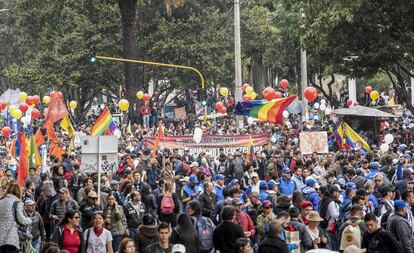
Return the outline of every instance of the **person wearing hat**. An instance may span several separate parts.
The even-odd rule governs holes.
[[[278,187],[279,183],[274,180],[269,180],[267,184],[268,186],[268,195],[267,199],[269,199],[272,203],[274,208],[276,207],[278,195]]]
[[[259,186],[260,191],[259,196],[260,201],[262,202],[268,198],[269,194],[267,191],[268,190],[268,186],[266,182],[267,181],[261,180]]]
[[[215,192],[217,197],[217,201],[219,201],[224,200],[223,192],[224,186],[225,188],[224,182],[225,176],[221,174],[216,174],[215,178],[214,189]]]
[[[262,202],[263,213],[258,216],[257,219],[257,224],[256,224],[258,239],[259,242],[265,238],[269,231],[268,232],[270,222],[277,218],[273,211],[273,205],[270,200],[266,200]]]
[[[46,240],[46,234],[44,224],[41,215],[36,210],[36,203],[31,199],[29,199],[25,201],[25,210],[26,216],[31,218],[32,219],[32,223],[30,227],[30,233],[32,237],[31,241],[32,247],[38,251],[40,251],[41,245],[43,245]]]
[[[387,225],[387,230],[397,239],[399,243],[403,248],[403,253],[409,253],[414,252],[414,239],[410,225],[407,219],[407,209],[405,201],[398,199],[400,200],[395,200],[394,205],[395,210],[394,215],[390,216]]]
[[[290,169],[287,167],[286,167],[282,169],[282,177],[280,177],[278,181],[279,181],[280,185],[279,186],[279,190],[282,195],[292,196],[295,190],[295,185],[293,181],[291,179]]]
[[[328,236],[326,231],[322,229],[318,226],[321,221],[323,221],[318,212],[314,211],[312,211],[308,213],[307,219],[309,223],[306,227],[306,231],[309,235],[310,236],[313,243],[312,249],[321,249],[323,248],[330,249],[332,245],[330,243],[329,236]]]
[[[255,172],[254,172],[250,175],[245,175],[243,179],[242,180],[242,184],[245,187],[247,196],[250,196],[251,193],[254,192],[260,193],[260,184],[261,182],[257,173]],[[247,177],[250,176],[250,178]]]
[[[184,150],[184,154],[181,159],[183,162],[189,165],[193,162],[194,162],[195,159],[194,158],[190,153],[190,149],[187,147],[185,147]]]
[[[121,192],[119,190],[119,181],[115,180],[111,180],[110,182],[110,186],[111,190],[110,189],[111,195],[113,195],[114,196],[118,205],[123,205],[123,198]]]
[[[49,213],[49,217],[54,223],[54,227],[60,222],[62,221],[65,216],[65,213],[69,211],[77,211],[79,210],[79,206],[77,202],[70,197],[70,193],[68,189],[64,187],[61,187],[59,191],[59,199],[56,200],[51,204]]]
[[[301,217],[304,224],[307,225],[308,223],[307,216],[308,218],[309,212],[310,212],[314,210],[313,206],[311,202],[307,200],[305,200],[301,202],[300,207],[302,211],[301,213]]]
[[[351,217],[347,218],[344,222],[339,229],[339,233],[340,250],[344,250],[348,245],[354,245],[361,248],[362,244],[362,239],[367,230],[367,229],[363,221],[363,207],[357,204],[353,204],[350,208]]]
[[[354,245],[349,245],[351,246],[347,246],[344,250],[343,253],[365,253],[366,251],[366,249],[362,249]]]
[[[172,248],[172,249],[171,253],[186,253],[186,247],[184,245],[180,244],[174,244]]]
[[[192,200],[198,198],[199,195],[201,194],[202,190],[199,186],[199,182],[197,176],[193,175],[192,174],[189,178],[189,182],[181,189],[181,198],[183,203],[183,209],[182,209],[184,212],[187,211],[187,204]]]
[[[306,186],[303,190],[303,194],[304,198],[305,199],[311,202],[315,210],[319,210],[320,202],[321,201],[319,195],[320,194],[316,191],[317,187],[317,183],[316,180],[311,177],[308,177],[305,182],[306,182]]]
[[[91,220],[93,216],[93,214],[97,211],[101,211],[101,206],[97,205],[98,197],[97,193],[93,190],[92,190],[87,194],[87,199],[83,201],[80,205],[79,210],[81,213],[81,224],[80,222],[81,227],[84,231],[88,228],[90,227]]]
[[[235,222],[235,223],[240,225],[240,226],[244,232],[245,237],[248,238],[253,239],[255,235],[255,228],[252,220],[250,216],[242,211],[244,205],[241,199],[237,198],[233,199],[231,204],[234,208],[236,213]]]

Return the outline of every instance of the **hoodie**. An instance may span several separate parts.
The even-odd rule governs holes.
[[[258,252],[261,253],[271,253],[275,252],[284,253],[289,253],[289,250],[287,244],[279,238],[275,238],[271,236],[268,236],[270,237],[266,237],[259,245],[259,249]]]
[[[135,238],[133,238],[135,242],[135,244],[138,250],[138,252],[144,252],[145,248],[149,245],[158,242],[157,233],[157,227],[154,225],[141,225],[138,230],[138,232]]]
[[[311,202],[314,208],[314,210],[319,211],[320,203],[321,201],[318,192],[312,187],[306,186],[303,190],[303,195],[305,199]]]

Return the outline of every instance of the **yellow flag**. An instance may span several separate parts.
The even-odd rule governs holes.
[[[63,129],[67,132],[68,132],[70,138],[71,137],[75,136],[75,131],[67,114],[62,120],[60,126]]]
[[[394,97],[393,97],[388,101],[388,105],[392,106],[390,105],[396,105]]]

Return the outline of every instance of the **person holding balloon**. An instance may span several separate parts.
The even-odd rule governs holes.
[[[143,118],[143,124],[145,127],[149,127],[150,116],[151,114],[151,109],[148,103],[149,102],[144,102],[140,109],[140,112]]]

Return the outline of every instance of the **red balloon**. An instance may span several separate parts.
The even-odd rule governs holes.
[[[370,86],[366,86],[365,88],[365,92],[368,94],[370,94],[373,90],[374,89]]]
[[[149,94],[145,93],[143,96],[143,100],[146,102],[147,102],[151,99],[150,98]]]
[[[317,97],[318,93],[316,89],[317,88],[311,87],[307,87],[304,91],[304,97],[310,102],[314,101]]]
[[[355,101],[357,102],[354,102],[354,106],[359,106],[359,102]]]
[[[26,99],[26,104],[31,105],[34,103],[34,100],[32,96],[28,96]]]
[[[347,104],[349,107],[352,106],[353,102],[352,99],[348,99],[347,102]]]
[[[20,103],[19,109],[24,113],[27,111],[29,106],[25,103],[21,104]]]
[[[59,91],[58,94],[59,98],[62,99],[63,99],[63,93]]]
[[[0,110],[4,110],[7,106],[7,102],[3,100],[0,100]]]
[[[282,98],[282,93],[280,92],[275,92],[273,98],[274,99]]]
[[[1,131],[1,134],[5,137],[11,136],[10,135],[12,131],[10,128],[11,127],[6,127],[8,126],[4,127],[3,127]]]
[[[41,103],[41,101],[40,96],[36,95],[33,96],[34,104],[37,105]]]
[[[223,114],[227,112],[227,108],[225,107],[223,107],[219,109],[219,112]]]
[[[243,95],[242,99],[245,101],[250,100],[250,96],[248,94],[244,94],[246,95]]]
[[[31,117],[34,119],[38,119],[40,116],[40,111],[38,109],[34,108],[31,112]]]
[[[280,83],[280,86],[283,88],[287,88],[289,84],[288,80],[284,79],[282,79]]]
[[[50,91],[50,96],[51,98],[55,98],[59,96],[59,95],[57,91],[52,91],[51,93]]]
[[[248,83],[245,83],[245,85],[244,83],[242,87],[243,91],[245,91],[246,88],[250,86]]]
[[[264,99],[269,100],[271,100],[273,98],[275,91],[272,87],[268,87],[264,89],[262,93]]]
[[[224,107],[224,106],[223,102],[218,102],[215,104],[215,108],[219,111],[220,111],[220,109]]]

